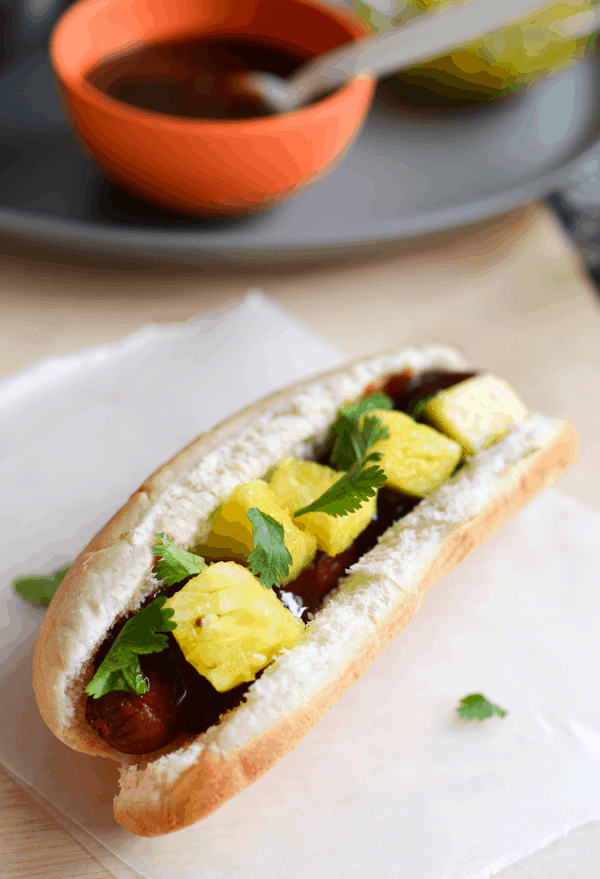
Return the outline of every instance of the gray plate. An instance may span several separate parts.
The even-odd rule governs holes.
[[[542,197],[563,184],[576,165],[592,152],[600,135],[600,65],[597,53],[566,73],[509,98],[461,109],[430,109],[400,102],[380,90],[361,136],[345,159],[323,180],[288,203],[264,213],[220,221],[184,217],[157,208],[127,194],[107,182],[80,151],[64,126],[53,90],[43,47],[12,63],[0,78],[0,234],[21,241],[103,256],[155,259],[159,257],[191,262],[260,261],[341,254],[476,221]]]

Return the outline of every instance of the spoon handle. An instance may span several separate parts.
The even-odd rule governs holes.
[[[436,13],[431,13],[401,27],[377,36],[368,37],[349,49],[348,44],[315,59],[302,66],[288,81],[294,106],[298,106],[335,86],[346,82],[362,72],[381,77],[429,59],[514,23],[527,18],[548,7],[556,4],[556,0],[471,0],[459,6],[452,5]]]

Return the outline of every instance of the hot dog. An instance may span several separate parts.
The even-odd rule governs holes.
[[[273,396],[249,408],[196,440],[152,476],[80,554],[52,601],[37,640],[34,662],[34,686],[40,711],[53,733],[76,750],[113,757],[121,763],[121,791],[114,803],[115,819],[135,834],[153,836],[180,829],[206,816],[257,778],[294,747],[412,617],[431,586],[496,531],[538,491],[555,480],[575,459],[579,443],[572,425],[523,411],[507,433],[482,450],[470,449],[433,491],[409,489],[406,494],[388,485],[380,489],[377,516],[339,553],[326,553],[321,547],[294,577],[273,590],[293,612],[296,626],[301,616],[308,623],[296,645],[282,650],[253,676],[221,691],[193,668],[181,651],[179,626],[163,636],[168,647],[140,661],[147,689],[141,696],[119,691],[94,699],[85,694],[101,662],[127,621],[160,595],[170,602],[183,591],[182,582],[167,589],[156,575],[156,538],[163,533],[180,548],[210,547],[219,511],[238,487],[266,478],[288,456],[295,460],[326,459],[332,424],[345,404],[383,391],[400,411],[425,399],[430,421],[447,431],[446,412],[438,406],[440,388],[465,387],[474,376],[454,350],[433,346],[366,359]],[[215,572],[239,570],[252,579],[245,560],[229,561],[226,551],[207,568]]]

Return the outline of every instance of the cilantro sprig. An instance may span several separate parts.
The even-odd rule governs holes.
[[[462,699],[457,710],[458,715],[463,719],[473,719],[484,720],[496,714],[502,718],[508,713],[498,706],[491,703],[481,694],[471,694]]]
[[[351,419],[343,416],[336,421],[336,435],[330,456],[330,463],[338,466],[346,471],[362,459],[376,441],[389,437],[388,429],[382,426],[380,420],[375,416],[366,416],[360,426]]]
[[[363,415],[375,409],[385,409],[389,410],[393,409],[394,404],[392,398],[388,395],[381,391],[377,391],[354,402],[341,407],[339,411],[340,415],[351,418],[358,423]]]
[[[329,443],[330,447],[329,460],[331,465],[347,471],[356,463],[360,461],[375,442],[388,436],[387,428],[382,427],[380,420],[375,416],[364,417],[369,412],[376,409],[393,409],[393,399],[381,392],[376,392],[368,397],[341,408],[338,416],[331,429]]]
[[[378,490],[384,485],[386,478],[384,470],[377,466],[365,467],[366,463],[379,461],[381,457],[380,453],[375,452],[368,455],[354,464],[345,474],[319,497],[310,504],[294,512],[294,518],[313,512],[324,512],[335,517],[341,517],[357,511],[365,501],[376,495]]]
[[[256,507],[248,509],[247,516],[253,527],[253,540],[254,548],[247,558],[251,572],[258,578],[260,583],[268,588],[281,585],[282,579],[286,577],[293,560],[291,555],[284,542],[284,527],[272,517]]]
[[[376,442],[389,436],[388,429],[382,425],[379,417],[367,414],[376,409],[393,409],[393,399],[381,392],[375,392],[367,397],[342,407],[336,420],[332,426],[328,442],[330,464],[346,471],[342,477],[313,502],[294,512],[294,518],[313,512],[324,512],[335,517],[341,517],[357,511],[363,503],[373,497],[384,484],[386,477],[384,470],[377,466],[365,466],[371,462],[381,461],[381,453],[369,451]]]
[[[52,575],[46,576],[29,576],[16,579],[13,584],[15,591],[23,597],[39,605],[47,606],[70,568],[69,564]]]
[[[166,633],[176,628],[175,622],[170,619],[174,612],[172,608],[163,608],[167,597],[161,596],[128,620],[120,631],[94,676],[85,689],[86,693],[94,698],[98,698],[112,691],[125,691],[140,695],[147,691],[148,685],[141,669],[139,655],[162,652],[169,645]]]
[[[190,576],[201,573],[207,567],[202,557],[193,553],[183,550],[175,545],[174,541],[167,535],[160,533],[156,535],[156,541],[152,549],[157,560],[153,567],[153,571],[157,578],[167,586],[175,585]]]

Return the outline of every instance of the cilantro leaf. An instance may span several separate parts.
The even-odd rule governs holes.
[[[386,438],[389,434],[387,428],[383,427],[379,419],[375,416],[367,416],[360,425],[359,420],[345,414],[341,414],[332,427],[334,434],[333,442],[329,457],[330,464],[339,466],[342,470],[348,470],[356,463],[361,460],[372,445],[380,439]]]
[[[154,554],[158,559],[152,569],[157,578],[167,586],[175,585],[191,575],[201,573],[206,567],[204,559],[200,556],[181,549],[175,545],[172,539],[164,533],[156,534],[157,543],[152,547]]]
[[[23,597],[39,605],[48,605],[55,592],[69,570],[70,564],[63,568],[52,575],[46,576],[32,576],[19,578],[12,583],[15,591]]]
[[[259,579],[260,583],[268,588],[281,585],[281,581],[288,573],[293,560],[291,555],[284,542],[284,527],[272,517],[253,507],[248,510],[247,516],[253,526],[253,538],[254,548],[248,557],[249,566],[252,573]]]
[[[361,458],[365,455],[369,448],[371,448],[377,441],[389,437],[389,432],[387,427],[383,427],[379,418],[375,416],[367,416],[364,420],[361,429],[361,442],[364,443],[364,450]]]
[[[375,392],[367,397],[340,408],[338,416],[331,429],[327,443],[330,463],[344,470],[349,470],[355,462],[363,456],[369,447],[368,436],[363,436],[359,424],[362,417],[367,413],[375,409],[393,409],[393,400],[383,392]],[[386,431],[376,438],[383,438],[388,435]]]
[[[475,719],[482,720],[490,717],[495,714],[503,717],[508,713],[498,706],[491,703],[481,694],[471,694],[462,699],[457,710],[459,717],[466,719]]]
[[[345,470],[349,470],[355,462],[362,457],[365,444],[360,436],[358,424],[352,419],[341,414],[334,424],[332,429],[334,432],[333,441],[329,455],[329,463],[333,466],[337,466]]]
[[[420,417],[426,406],[432,398],[432,396],[427,396],[412,400],[406,408],[406,413],[416,420]]]
[[[341,407],[340,414],[352,419],[357,423],[364,414],[375,409],[393,409],[393,401],[391,397],[382,392],[378,391],[351,404]]]
[[[335,517],[341,517],[358,510],[363,502],[374,496],[383,485],[386,479],[385,473],[380,467],[374,466],[364,468],[364,464],[370,461],[377,461],[381,458],[379,453],[372,453],[356,464],[317,499],[294,513],[294,518],[310,512],[324,512]]]
[[[168,645],[167,632],[176,629],[176,624],[170,619],[174,612],[172,608],[163,608],[167,598],[163,596],[156,599],[128,620],[120,631],[94,676],[85,689],[86,693],[94,698],[98,698],[112,691],[125,691],[141,695],[147,691],[148,687],[140,666],[138,655],[162,652]]]

